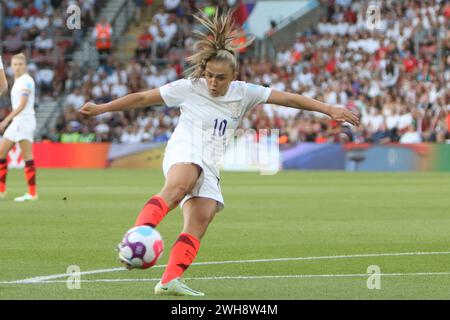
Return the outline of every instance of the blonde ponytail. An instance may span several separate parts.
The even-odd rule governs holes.
[[[196,30],[194,32],[199,39],[194,45],[195,53],[185,59],[191,66],[186,70],[186,74],[190,77],[196,79],[203,77],[207,61],[215,60],[228,62],[234,73],[238,68],[238,61],[236,55],[236,51],[249,45],[253,39],[239,45],[234,45],[233,42],[242,36],[243,32],[235,28],[233,16],[234,10],[229,10],[219,16],[217,10],[214,18],[205,18],[198,15],[194,15],[195,19],[209,31],[206,33]]]

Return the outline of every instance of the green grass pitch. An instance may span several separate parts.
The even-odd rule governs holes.
[[[236,261],[232,263],[193,265],[186,273],[187,283],[195,289],[205,292],[208,299],[450,299],[450,173],[365,173],[284,171],[272,176],[263,176],[256,173],[222,173],[222,189],[225,199],[225,210],[216,217],[204,239],[196,262]],[[163,271],[162,267],[146,270],[120,271],[83,275],[80,289],[68,290],[63,276],[49,282],[15,283],[10,281],[65,273],[68,265],[78,265],[82,272],[120,267],[113,249],[128,228],[132,226],[139,211],[148,198],[159,190],[163,183],[162,170],[110,170],[38,170],[38,183],[40,199],[37,203],[14,203],[12,199],[26,191],[22,170],[10,170],[8,178],[8,198],[0,201],[0,299],[160,299],[153,295],[153,287]],[[165,252],[159,264],[167,263],[170,248],[182,225],[181,211],[177,209],[168,215],[159,228],[165,242]],[[369,290],[367,268],[376,264],[381,270],[381,288]],[[319,257],[303,260],[280,258]],[[440,252],[444,254],[415,254],[420,252]],[[409,255],[388,255],[391,253],[413,253]],[[247,261],[269,258],[267,262]]]

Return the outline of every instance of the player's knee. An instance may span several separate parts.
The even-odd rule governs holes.
[[[187,185],[183,184],[179,184],[172,186],[168,187],[163,190],[163,193],[168,195],[172,203],[179,203],[189,191],[189,187]]]
[[[33,154],[25,154],[23,155],[23,159],[25,162],[28,161],[33,160]]]
[[[185,184],[177,184],[174,189],[174,193],[176,194],[177,200],[181,201],[184,197],[190,190],[189,191],[189,186]]]
[[[2,146],[0,148],[0,159],[2,159],[6,158],[9,150],[6,147]]]

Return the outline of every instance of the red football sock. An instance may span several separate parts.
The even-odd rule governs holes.
[[[200,246],[200,241],[192,235],[185,233],[181,233],[172,248],[170,255],[168,264],[164,273],[161,281],[163,285],[174,279],[181,276],[184,272],[191,264],[194,260],[196,256]]]
[[[5,159],[0,159],[0,192],[2,192],[2,193],[6,191],[6,180],[8,169],[7,164],[7,160]]]
[[[153,227],[156,227],[162,220],[169,210],[169,208],[163,198],[155,194],[145,205],[141,211],[135,223],[135,226],[146,225]]]
[[[36,170],[34,162],[34,160],[30,160],[25,162],[25,170],[24,168],[25,173],[25,177],[28,185],[29,193],[30,195],[35,196],[36,194]]]

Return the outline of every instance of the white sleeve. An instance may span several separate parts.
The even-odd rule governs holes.
[[[21,79],[20,85],[19,89],[21,93],[25,93],[29,94],[33,92],[34,90],[34,82],[32,78],[30,78],[26,77],[28,78],[23,78],[23,80]]]
[[[269,97],[271,92],[271,88],[269,88],[259,85],[254,84],[246,83],[245,98],[245,112],[249,111],[252,108],[257,105],[262,103],[266,103]]]
[[[175,81],[171,82],[161,87],[160,88],[160,93],[165,103],[169,107],[176,107],[180,105],[186,98],[189,94],[191,90],[191,81],[186,79],[182,79]]]
[[[18,86],[20,94],[21,95],[25,95],[27,96],[34,92],[34,82],[32,78],[26,77],[24,77],[19,80]]]

